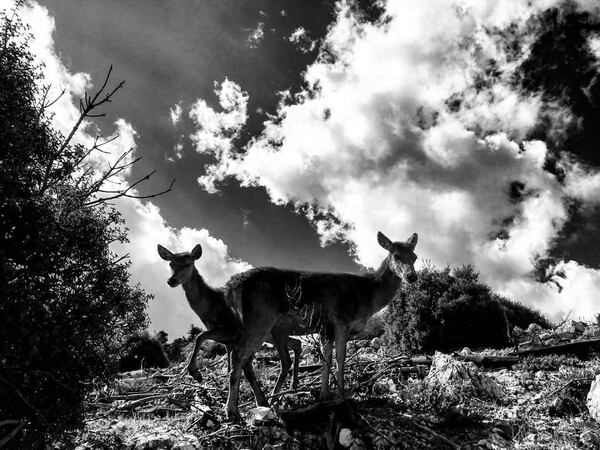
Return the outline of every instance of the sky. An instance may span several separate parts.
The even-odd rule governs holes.
[[[66,134],[76,119],[78,98],[101,84],[111,64],[114,68],[112,84],[125,79],[125,86],[104,110],[106,116],[88,123],[75,138],[88,145],[96,134],[118,137],[95,163],[100,167],[131,147],[141,160],[122,178],[124,187],[156,169],[150,180],[138,187],[141,195],[159,192],[176,179],[171,192],[148,200],[122,199],[115,203],[129,227],[129,244],[114,247],[117,253],[130,255],[132,280],[155,297],[148,305],[152,331],[167,330],[171,339],[183,335],[191,323],[200,324],[188,307],[182,290],[167,287],[168,268],[155,251],[158,243],[174,251],[187,251],[199,242],[205,251],[196,266],[209,284],[218,288],[237,272],[260,266],[362,273],[379,266],[386,252],[375,243],[377,230],[398,241],[418,232],[418,267],[472,264],[495,292],[543,311],[552,319],[591,318],[599,312],[600,284],[600,154],[598,150],[600,109],[600,8],[595,0],[517,0],[438,0],[361,2],[249,0],[79,1],[27,1],[20,13],[33,32],[32,51],[44,65],[45,83],[68,92],[54,106],[54,125]]]

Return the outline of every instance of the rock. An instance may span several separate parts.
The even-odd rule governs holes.
[[[395,383],[392,379],[386,377],[378,380],[374,383],[373,388],[373,395],[383,395],[391,393],[395,393],[397,390]]]
[[[596,422],[600,422],[600,375],[597,375],[590,388],[590,390],[587,396],[587,405],[590,415]]]
[[[540,340],[543,341],[547,341],[554,338],[556,336],[551,332],[544,332],[539,335]]]
[[[541,325],[534,323],[532,323],[528,326],[527,331],[528,333],[533,334],[539,334],[543,332],[544,330],[544,328],[540,326]]]
[[[521,328],[517,326],[515,326],[512,331],[512,336],[516,338],[519,338],[523,336],[526,332]]]
[[[383,341],[380,337],[376,337],[372,339],[370,343],[370,346],[376,350],[378,350],[383,347]]]
[[[339,437],[339,442],[343,447],[348,448],[354,443],[354,437],[352,436],[352,432],[351,430],[347,428],[342,428],[344,429],[340,430]]]
[[[575,338],[576,336],[576,334],[574,332],[570,331],[565,331],[558,334],[558,337],[563,340],[571,340]]]
[[[471,349],[467,347],[464,347],[460,352],[461,355],[465,356],[472,355],[473,353]]]
[[[258,407],[251,409],[246,413],[246,417],[250,423],[250,424],[254,425],[259,422],[266,422],[264,421],[275,419],[276,417],[275,413],[268,407]]]
[[[121,448],[136,450],[161,450],[165,449],[192,450],[199,448],[199,442],[197,438],[190,434],[184,434],[179,430],[166,428],[161,426],[150,432],[144,432],[128,437]]]
[[[437,384],[444,390],[450,394],[463,389],[466,387],[471,386],[479,396],[483,397],[499,399],[506,395],[504,389],[492,378],[480,372],[478,368],[471,362],[463,362],[457,361],[448,355],[438,352],[436,352],[432,360],[430,371],[425,380],[430,384]]]

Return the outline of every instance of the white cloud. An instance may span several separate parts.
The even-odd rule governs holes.
[[[259,22],[256,27],[257,28],[251,29],[244,29],[248,34],[247,40],[249,48],[257,48],[264,39],[264,32],[265,22]]]
[[[212,154],[220,161],[227,155],[232,154],[234,141],[238,138],[247,118],[248,93],[242,91],[241,87],[226,78],[221,84],[215,83],[215,93],[218,97],[222,112],[216,112],[203,99],[199,99],[192,105],[189,114],[197,129],[190,137],[198,152]],[[216,191],[212,188],[216,179],[223,178],[223,169],[220,164],[206,166],[206,174],[198,178],[200,185],[212,192]]]
[[[121,198],[115,202],[129,229],[129,243],[114,245],[113,250],[121,255],[130,254],[132,280],[134,284],[139,282],[144,290],[157,298],[150,303],[148,312],[152,321],[151,328],[156,331],[164,328],[173,338],[183,335],[191,323],[199,321],[189,307],[182,290],[169,288],[166,283],[169,273],[168,265],[158,257],[155,245],[159,243],[175,251],[191,250],[198,242],[204,247],[204,254],[196,265],[207,282],[215,287],[222,286],[233,274],[251,267],[246,263],[229,258],[227,246],[204,229],[199,230],[187,228],[179,230],[169,226],[162,217],[158,208],[151,203],[131,198]],[[64,86],[66,93],[49,111],[54,114],[52,125],[66,136],[79,117],[76,98],[83,95],[84,91],[92,88],[90,76],[83,73],[71,74],[56,54],[53,41],[54,21],[46,9],[34,2],[27,2],[20,10],[22,19],[31,26],[34,37],[30,47],[37,61],[45,63],[43,84],[51,84],[49,99],[56,98]],[[130,123],[123,119],[115,121],[115,131],[108,139],[108,143],[102,147],[103,152],[94,152],[87,162],[101,171],[114,163],[119,156],[131,149],[137,150],[135,141],[136,131]],[[245,122],[245,103],[247,97],[236,91],[236,86],[226,80],[219,91],[220,104],[228,111],[218,117],[220,130],[234,130],[238,121]],[[75,136],[73,141],[89,147],[94,142],[95,130],[92,123],[86,123]],[[119,179],[122,188],[127,187],[126,170]],[[179,118],[182,113],[177,104],[172,112]],[[133,152],[123,163],[129,163],[135,156]],[[11,9],[13,3],[9,2],[6,8]]]
[[[302,53],[307,53],[314,50],[316,47],[317,42],[310,39],[308,31],[303,27],[299,27],[289,36],[288,40],[294,44]]]
[[[224,177],[236,176],[243,185],[263,185],[275,203],[316,204],[340,219],[332,222],[310,207],[307,215],[315,220],[323,242],[343,238],[355,243],[357,261],[368,267],[376,267],[385,255],[374,239],[378,229],[397,239],[404,239],[415,231],[420,232],[419,255],[437,265],[474,263],[488,283],[500,292],[543,309],[554,317],[572,309],[576,316],[594,314],[593,299],[600,295],[600,273],[569,260],[559,264],[567,275],[562,292],[531,279],[537,258],[546,256],[568,217],[568,196],[585,200],[598,193],[599,174],[564,159],[558,162],[567,173],[565,186],[542,168],[548,151],[545,142],[523,142],[541,114],[542,99],[516,90],[511,80],[517,66],[526,57],[533,38],[525,21],[539,11],[559,3],[551,0],[497,2],[476,0],[456,2],[434,1],[387,2],[388,21],[384,26],[360,23],[343,1],[324,44],[333,58],[319,58],[305,73],[310,90],[298,96],[295,104],[281,104],[276,121],[266,122],[264,133],[248,145],[243,156],[224,146],[203,185],[211,191]],[[510,24],[521,53],[506,54],[500,32]],[[567,123],[571,115],[554,105],[556,117]],[[579,288],[576,276],[582,278],[588,291]],[[508,192],[516,186],[518,191],[512,199]],[[591,2],[579,2],[592,11]]]
[[[178,103],[173,106],[175,107],[170,108],[170,117],[172,124],[176,127],[181,120],[182,115],[183,111],[181,104],[181,102]]]

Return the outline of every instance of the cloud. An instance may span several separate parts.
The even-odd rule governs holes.
[[[175,104],[173,108],[170,108],[170,117],[172,124],[176,127],[179,123],[181,120],[182,115],[183,111],[181,104],[181,102],[180,102],[176,104]]]
[[[518,90],[513,81],[516,69],[527,56],[535,35],[528,19],[559,2],[550,0],[497,2],[489,1],[438,2],[388,2],[385,22],[378,24],[361,23],[344,1],[339,4],[336,19],[323,44],[326,52],[307,68],[305,78],[308,88],[292,102],[282,101],[275,119],[265,123],[264,133],[250,142],[242,154],[230,146],[222,147],[202,184],[211,193],[225,177],[236,177],[242,185],[264,186],[275,204],[293,202],[314,222],[324,244],[339,239],[353,242],[357,261],[367,267],[376,267],[385,255],[374,239],[378,229],[398,240],[420,232],[419,255],[437,265],[474,263],[494,289],[517,300],[537,306],[555,318],[572,309],[575,316],[589,316],[596,311],[593,300],[599,296],[600,272],[566,260],[548,269],[550,278],[565,274],[560,292],[555,283],[541,284],[530,277],[539,259],[547,256],[569,216],[568,205],[573,198],[589,202],[598,193],[599,173],[562,155],[557,162],[566,175],[563,181],[543,168],[549,151],[546,142],[525,140],[541,116],[544,105],[541,97]],[[559,131],[570,119],[570,111],[552,104]],[[597,13],[593,2],[581,1],[578,6]]]
[[[131,262],[130,270],[132,284],[140,283],[145,292],[155,295],[155,300],[150,303],[148,312],[152,322],[151,329],[157,331],[164,328],[173,338],[183,335],[191,322],[200,323],[189,307],[181,288],[172,290],[165,284],[169,274],[168,265],[157,256],[156,245],[160,243],[174,251],[191,250],[195,244],[202,244],[204,251],[202,258],[196,265],[208,284],[217,287],[223,285],[232,275],[250,267],[247,263],[230,258],[227,246],[204,229],[183,228],[179,230],[168,225],[157,207],[151,203],[131,198],[120,198],[114,202],[129,229],[129,243],[113,245],[112,250],[121,255],[129,254]],[[66,136],[79,117],[76,99],[92,87],[90,75],[82,73],[71,74],[61,61],[55,50],[52,34],[55,28],[54,21],[47,9],[34,2],[28,2],[19,10],[24,22],[30,25],[34,36],[30,47],[37,61],[44,63],[42,83],[51,85],[49,99],[54,99],[66,87],[65,95],[48,110],[53,114],[52,125]],[[103,152],[94,152],[86,162],[100,171],[104,170],[125,152],[134,150],[123,163],[131,162],[138,152],[135,140],[136,132],[132,124],[123,119],[115,121],[115,129],[102,148]],[[245,97],[236,90],[236,86],[226,80],[218,91],[221,104],[227,112],[216,116],[220,131],[236,129],[236,122],[245,121]],[[93,143],[96,136],[94,124],[89,121],[75,135],[73,142],[80,143],[89,148]],[[121,188],[127,187],[128,171],[123,171],[118,181]],[[181,107],[176,105],[171,114],[181,118]],[[201,114],[198,109],[194,116],[198,118],[197,124],[202,124]]]
[[[298,27],[287,39],[292,43],[303,53],[308,53],[312,51],[316,48],[317,41],[310,40],[309,33],[304,27]]]
[[[238,84],[226,79],[221,84],[215,83],[215,93],[218,97],[222,112],[215,112],[204,99],[199,99],[192,105],[189,115],[197,129],[190,137],[198,152],[212,154],[219,160],[225,155],[230,155],[233,150],[235,141],[240,135],[242,129],[247,119],[248,94],[242,90]],[[200,185],[210,192],[215,192],[214,185],[215,180],[223,178],[224,170],[219,163],[207,166],[205,175],[198,178]]]
[[[265,35],[264,31],[265,23],[263,22],[259,22],[256,27],[257,28],[251,29],[244,29],[248,34],[247,41],[249,48],[257,48],[264,39],[264,35]]]

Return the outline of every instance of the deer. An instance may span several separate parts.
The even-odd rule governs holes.
[[[198,243],[191,252],[173,253],[161,245],[157,246],[158,254],[163,260],[168,261],[171,269],[171,274],[166,283],[173,288],[181,285],[185,293],[189,305],[207,329],[197,336],[192,354],[187,367],[188,372],[198,383],[202,383],[202,376],[196,360],[202,344],[205,340],[211,340],[224,344],[229,355],[237,348],[243,345],[241,329],[242,325],[240,315],[233,308],[232,289],[228,289],[228,285],[235,285],[236,275],[221,289],[215,289],[207,284],[196,268],[194,263],[202,256],[202,247]],[[275,327],[273,337],[265,337],[265,341],[274,344],[280,356],[281,362],[280,373],[272,395],[276,394],[280,391],[291,365],[288,348],[294,351],[294,363],[292,388],[296,389],[298,385],[298,377],[301,348],[301,342],[281,332]],[[250,357],[244,362],[243,371],[253,391],[257,406],[269,406],[269,403],[258,383],[252,367],[252,358]]]
[[[340,396],[344,397],[344,368],[347,342],[350,335],[362,331],[370,318],[393,300],[402,282],[413,283],[418,279],[414,266],[417,257],[414,252],[419,237],[415,232],[404,242],[394,242],[378,231],[377,242],[389,253],[375,272],[362,275],[343,273],[312,272],[268,267],[252,269],[240,275],[232,289],[234,299],[242,321],[240,345],[234,348],[231,355],[232,367],[230,374],[229,396],[226,405],[228,417],[235,419],[240,417],[238,409],[240,375],[243,368],[268,335],[273,334],[283,341],[287,336],[319,333],[324,362],[322,367],[320,397],[322,401],[330,399],[329,382],[333,346],[335,342],[337,368],[336,381]]]

